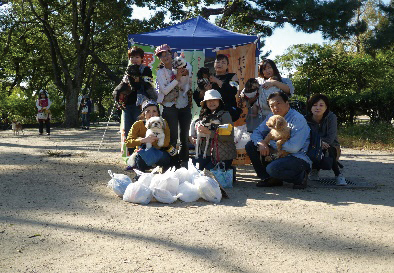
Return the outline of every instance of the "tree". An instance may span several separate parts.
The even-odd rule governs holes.
[[[325,1],[311,0],[307,1],[301,0],[256,0],[250,1],[242,0],[226,1],[222,0],[216,1],[212,0],[198,1],[194,0],[172,1],[153,0],[148,2],[142,1],[137,1],[136,5],[147,6],[151,8],[164,8],[168,10],[173,20],[180,20],[197,15],[201,15],[206,18],[213,15],[218,15],[217,24],[224,28],[243,33],[254,34],[258,33],[270,36],[274,28],[278,27],[282,27],[284,23],[288,23],[295,27],[297,30],[309,33],[317,31],[321,31],[324,37],[334,39],[341,37],[346,37],[353,33],[357,30],[358,26],[352,25],[350,23],[357,9],[362,4],[357,0],[341,0]]]

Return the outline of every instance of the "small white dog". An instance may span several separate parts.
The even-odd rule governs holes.
[[[157,137],[158,141],[157,145],[160,147],[164,146],[165,135],[164,131],[165,127],[165,122],[163,118],[159,117],[151,117],[148,121],[147,119],[145,126],[147,129],[145,136],[145,137],[152,136],[152,135]],[[135,164],[135,157],[137,156],[137,152],[134,152],[130,157],[128,163],[129,166],[133,167]],[[152,147],[152,143],[146,143],[146,150],[150,149]]]
[[[12,126],[13,134],[15,135],[19,135],[20,130],[22,133],[23,134],[24,134],[22,126],[20,122],[14,121],[12,122]]]
[[[216,115],[212,114],[205,117],[201,120],[198,120],[195,125],[197,134],[197,136],[195,148],[195,158],[198,158],[200,152],[199,149],[200,143],[202,138],[206,138],[206,143],[203,155],[203,158],[206,158],[207,150],[210,138],[210,134],[206,134],[199,132],[198,132],[197,128],[201,125],[207,128],[212,129],[214,128],[212,127],[217,127],[221,123],[219,119]]]

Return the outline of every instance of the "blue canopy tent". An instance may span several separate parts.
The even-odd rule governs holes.
[[[163,44],[167,44],[177,51],[188,51],[199,50],[204,51],[205,55],[211,57],[217,54],[215,52],[221,49],[231,48],[252,43],[257,43],[256,50],[256,56],[258,56],[259,42],[258,36],[241,34],[226,30],[211,23],[199,15],[198,17],[190,19],[178,24],[151,32],[139,34],[128,34],[128,42],[129,48],[134,44],[147,45],[145,46],[155,47]]]

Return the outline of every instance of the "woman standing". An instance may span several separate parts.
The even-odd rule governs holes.
[[[265,118],[271,111],[267,101],[268,96],[273,93],[281,91],[285,93],[289,98],[294,94],[294,88],[290,79],[286,78],[282,78],[277,68],[275,63],[269,59],[264,59],[259,65],[258,74],[259,76],[257,80],[261,86],[259,90],[259,94],[258,98],[254,99],[256,102],[253,106],[250,112],[248,119],[248,131],[253,131]],[[249,101],[251,105],[255,101]]]
[[[45,121],[46,127],[46,131],[47,135],[50,135],[50,119],[51,117],[49,107],[50,109],[51,103],[51,102],[46,91],[42,90],[39,93],[38,98],[36,102],[36,106],[38,110],[37,117],[37,119],[39,123],[39,135],[43,135],[43,125]]]
[[[130,148],[144,147],[147,143],[152,143],[152,147],[147,151],[143,150],[134,152],[137,153],[135,160],[135,165],[132,167],[141,171],[145,171],[154,165],[160,166],[164,169],[168,168],[171,162],[171,157],[167,150],[169,148],[170,136],[170,130],[166,121],[164,121],[165,125],[164,131],[165,137],[163,147],[158,147],[158,137],[152,135],[146,137],[147,128],[145,127],[146,121],[152,117],[156,117],[160,116],[158,104],[155,101],[149,100],[142,103],[142,112],[140,116],[140,120],[136,121],[132,126],[125,142],[127,147]],[[129,170],[133,168],[128,168],[125,170]]]
[[[157,102],[163,104],[163,111],[162,116],[168,123],[170,130],[170,143],[173,147],[177,147],[178,133],[178,126],[179,128],[180,147],[179,154],[179,159],[182,165],[187,165],[189,156],[188,135],[190,125],[192,117],[191,110],[191,69],[189,70],[184,67],[173,70],[172,63],[173,59],[171,49],[166,43],[156,48],[155,55],[158,57],[162,64],[161,68],[158,69],[156,77],[156,87],[158,94]]]
[[[328,97],[322,94],[315,94],[308,100],[307,105],[308,114],[306,118],[311,130],[316,130],[319,134],[321,136],[323,152],[328,153],[328,157],[332,160],[332,169],[335,175],[337,185],[347,185],[346,179],[341,173],[339,169],[337,160],[339,157],[340,146],[337,135],[337,118],[335,114],[330,111],[330,106]],[[319,171],[321,166],[318,166],[314,164],[308,179],[315,180],[319,180]]]

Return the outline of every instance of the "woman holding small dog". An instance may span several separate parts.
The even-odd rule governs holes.
[[[307,105],[308,113],[306,117],[308,124],[312,130],[318,131],[322,141],[323,152],[328,153],[328,159],[332,161],[332,169],[335,175],[337,185],[347,185],[346,179],[341,173],[339,169],[337,159],[339,158],[340,146],[337,135],[337,118],[335,114],[330,111],[330,105],[328,97],[322,94],[315,94],[308,100]],[[319,172],[322,166],[316,166],[315,163],[309,176],[309,180],[319,180]]]
[[[233,160],[237,156],[235,143],[234,142],[234,131],[232,127],[233,123],[230,113],[226,110],[220,93],[216,90],[211,89],[205,92],[204,98],[200,105],[201,105],[201,111],[198,119],[192,122],[190,129],[190,136],[194,145],[197,143],[197,138],[200,133],[210,136],[208,142],[206,138],[201,139],[200,144],[196,147],[196,151],[198,150],[197,158],[192,159],[195,166],[198,162],[200,170],[207,169],[209,170],[215,167],[216,163],[224,161],[226,169],[230,168]],[[231,129],[220,131],[217,126],[207,126],[204,122],[209,115],[210,117],[210,121],[215,120],[219,121],[217,125],[227,125],[231,124]],[[204,151],[207,151],[205,159],[204,156]]]
[[[183,62],[184,66],[173,68],[173,61],[171,49],[167,44],[156,47],[155,54],[162,63],[162,67],[158,69],[156,78],[158,97],[157,102],[163,104],[163,117],[168,123],[170,130],[170,144],[174,147],[176,147],[178,138],[178,125],[179,127],[180,146],[179,155],[179,160],[182,165],[187,165],[189,156],[188,135],[190,124],[192,119],[191,108],[191,90],[189,90],[191,86],[191,69],[187,70],[187,63]]]
[[[267,101],[268,96],[273,93],[280,91],[284,92],[288,97],[292,96],[294,93],[294,88],[290,79],[281,77],[278,69],[276,65],[273,61],[269,59],[264,59],[259,65],[258,72],[259,78],[258,76],[257,80],[260,85],[259,94],[257,98],[250,98],[249,103],[253,105],[248,117],[247,121],[248,127],[248,131],[253,131],[268,115],[272,113]]]
[[[140,116],[140,120],[136,121],[132,126],[126,141],[126,146],[129,148],[135,148],[140,147],[140,150],[135,149],[134,160],[136,164],[127,170],[134,168],[141,171],[145,171],[154,165],[160,166],[165,169],[168,168],[171,162],[171,156],[167,150],[171,151],[170,146],[170,130],[167,122],[163,119],[161,119],[165,137],[162,147],[158,145],[159,139],[156,135],[151,135],[145,136],[148,129],[146,125],[148,121],[151,117],[160,117],[160,114],[158,105],[155,101],[149,100],[142,103],[142,112]],[[153,147],[145,151],[146,144],[151,143]]]
[[[51,102],[46,91],[42,90],[38,93],[38,98],[36,102],[36,106],[38,110],[37,117],[37,119],[39,123],[39,135],[43,135],[43,125],[45,121],[47,135],[50,135],[50,117],[51,119],[50,110]]]

